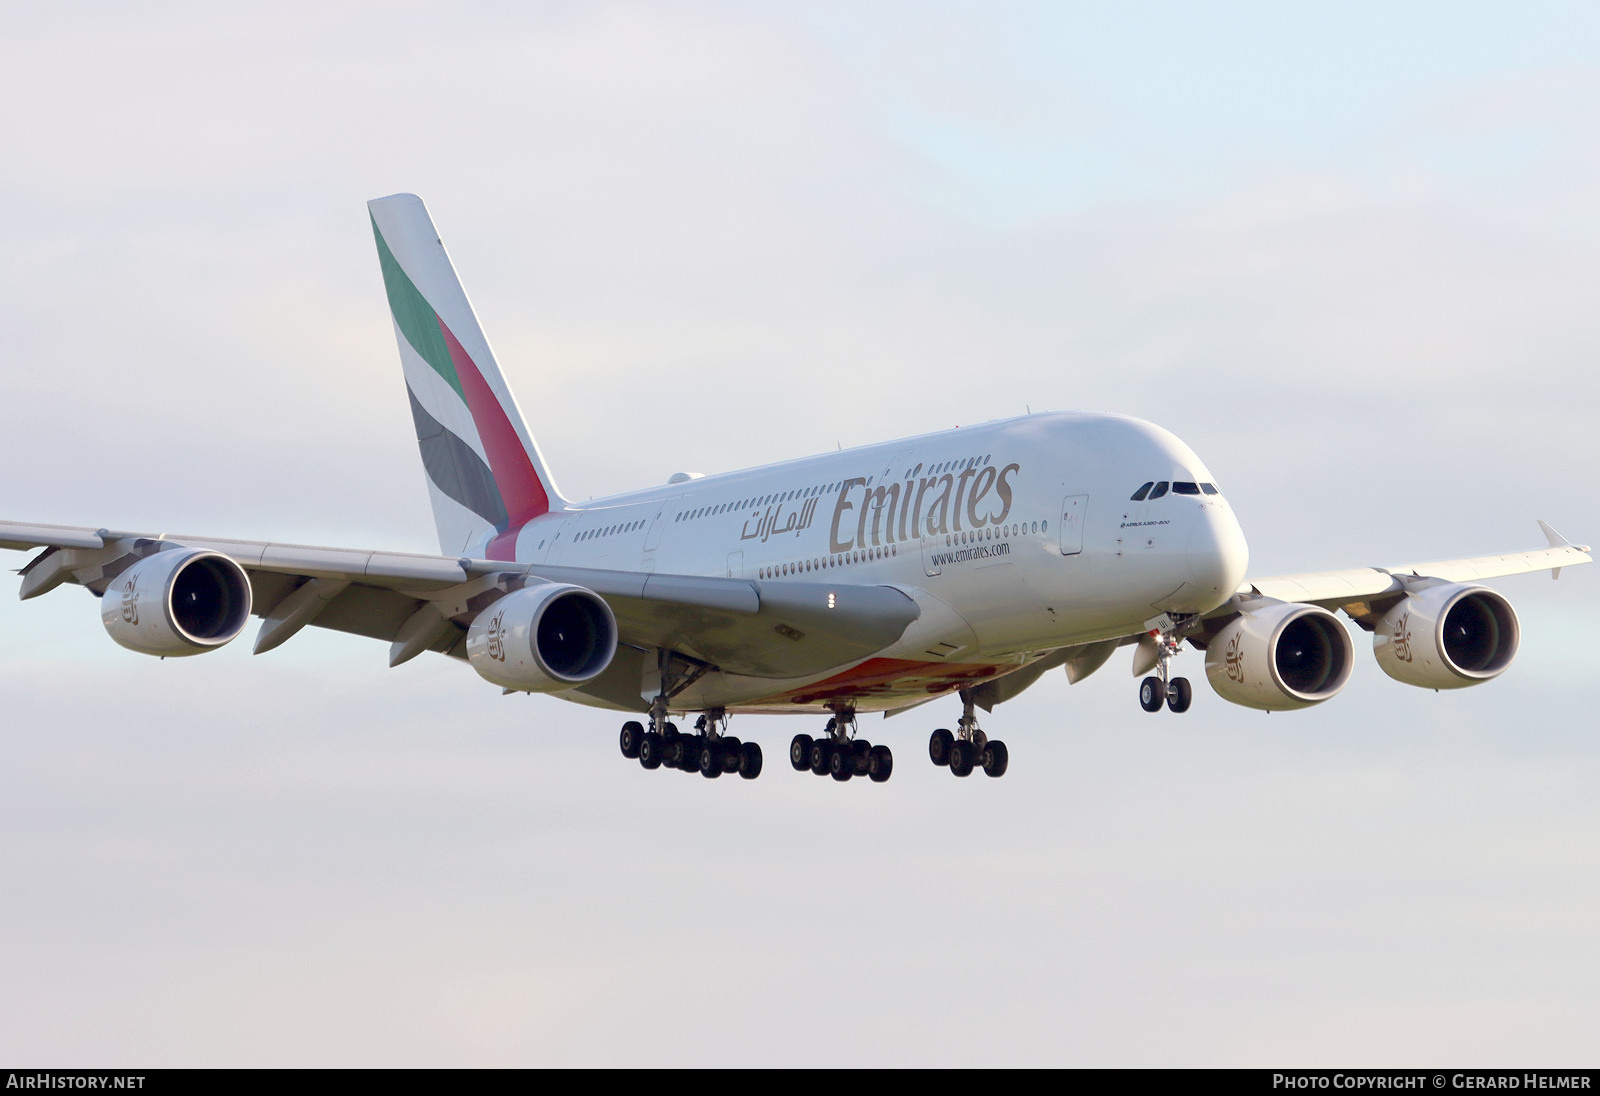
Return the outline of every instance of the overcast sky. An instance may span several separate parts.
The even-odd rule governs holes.
[[[8,6],[0,48],[0,461],[0,518],[433,552],[435,537],[363,201],[400,190],[424,196],[563,491],[588,496],[1023,412],[1078,407],[1132,413],[1169,427],[1198,451],[1236,504],[1258,575],[1542,547],[1536,517],[1583,543],[1600,539],[1595,440],[1600,433],[1600,16],[1590,4],[1273,4],[385,3]],[[1499,681],[1446,695],[1394,684],[1364,655],[1343,695],[1315,710],[1267,715],[1223,703],[1191,651],[1177,665],[1198,684],[1190,714],[1143,714],[1125,653],[1077,687],[1056,672],[983,720],[1013,755],[1006,778],[958,781],[925,761],[927,733],[960,715],[955,699],[861,727],[898,759],[892,782],[835,784],[787,769],[786,742],[813,719],[736,717],[732,731],[764,745],[768,771],[754,783],[642,769],[616,752],[617,718],[546,697],[504,697],[465,667],[433,655],[387,671],[382,644],[308,632],[261,659],[243,641],[206,658],[156,662],[115,647],[82,590],[0,605],[0,1059],[34,1065],[1568,1065],[1592,1062],[1600,1012],[1600,748],[1593,728],[1595,571],[1499,581],[1522,615],[1523,654]]]

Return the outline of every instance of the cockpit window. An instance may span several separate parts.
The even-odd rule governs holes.
[[[1202,483],[1200,486],[1202,491],[1208,495],[1215,495],[1219,493],[1217,487],[1211,483]]]
[[[1196,495],[1200,493],[1200,489],[1197,483],[1185,481],[1178,481],[1173,483],[1172,488],[1174,493],[1188,495]]]
[[[1152,500],[1162,497],[1168,492],[1169,485],[1168,481],[1159,481],[1147,497]]]
[[[1144,501],[1154,484],[1153,481],[1144,483],[1131,497],[1129,501]]]

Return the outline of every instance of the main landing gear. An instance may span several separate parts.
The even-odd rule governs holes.
[[[831,775],[835,781],[845,782],[855,776],[866,775],[874,782],[881,783],[889,780],[893,767],[892,751],[885,745],[875,745],[855,736],[855,712],[851,709],[841,709],[827,721],[823,736],[815,739],[805,734],[797,734],[790,744],[790,763],[796,771],[808,770],[817,775]]]
[[[745,743],[725,733],[728,717],[721,709],[706,712],[697,719],[694,734],[682,734],[666,717],[664,698],[658,697],[652,708],[649,731],[639,721],[629,721],[622,726],[618,745],[624,757],[638,760],[644,769],[655,769],[664,766],[688,772],[697,772],[709,779],[735,773],[751,781],[760,775],[763,761],[759,743]]]
[[[975,704],[970,690],[962,690],[959,694],[963,703],[963,712],[956,735],[943,728],[934,731],[929,741],[929,756],[935,765],[947,767],[954,776],[961,777],[969,776],[975,767],[980,767],[989,777],[1000,777],[1007,771],[1009,758],[1005,742],[989,739],[979,727],[975,712]]]
[[[1192,699],[1192,688],[1187,678],[1170,676],[1170,665],[1182,641],[1174,632],[1165,631],[1152,633],[1157,647],[1157,666],[1155,675],[1145,677],[1141,682],[1139,692],[1140,704],[1144,711],[1153,713],[1165,706],[1175,713],[1183,713],[1189,709]]]

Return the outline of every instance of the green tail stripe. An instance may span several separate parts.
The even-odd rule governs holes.
[[[454,367],[435,312],[401,267],[390,251],[374,219],[373,226],[383,277],[392,314],[407,342],[455,391],[465,404],[466,400],[462,385]]]

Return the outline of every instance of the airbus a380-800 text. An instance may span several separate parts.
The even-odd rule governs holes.
[[[404,193],[368,203],[440,544],[439,556],[0,522],[0,547],[42,550],[21,570],[23,599],[75,582],[100,596],[103,625],[119,645],[161,658],[211,652],[241,635],[252,613],[262,618],[254,651],[272,650],[309,624],[388,641],[391,666],[430,650],[463,660],[491,684],[629,713],[618,735],[622,754],[643,764],[755,778],[763,767],[760,747],[727,734],[730,713],[814,713],[816,732],[790,741],[791,766],[838,779],[888,780],[894,755],[857,734],[858,712],[896,713],[954,694],[962,708],[953,728],[932,731],[929,757],[956,775],[1005,773],[1009,751],[980,728],[977,713],[1015,696],[1056,666],[1077,683],[1129,645],[1144,710],[1187,711],[1192,687],[1169,666],[1183,642],[1204,651],[1207,680],[1224,700],[1266,711],[1308,707],[1330,699],[1345,685],[1357,656],[1340,610],[1372,635],[1377,663],[1397,681],[1433,690],[1478,685],[1502,673],[1517,653],[1520,626],[1509,602],[1479,579],[1588,563],[1589,553],[1544,526],[1548,546],[1502,556],[1248,579],[1246,541],[1227,499],[1198,455],[1166,430],[1127,416],[1081,413],[1036,414],[719,475],[676,474],[667,484],[581,504],[562,497],[505,381],[423,202]]]

